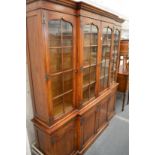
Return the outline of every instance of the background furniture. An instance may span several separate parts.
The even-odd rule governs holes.
[[[129,40],[121,40],[120,43],[120,54],[119,65],[119,69],[117,75],[117,82],[119,83],[118,87],[118,91],[123,93],[123,101],[122,106],[122,110],[123,112],[126,98],[126,92],[128,92],[128,96],[127,105],[129,102],[129,92],[128,88],[129,76],[129,58],[128,54],[129,48],[128,42],[129,44]]]
[[[115,112],[115,100],[118,83],[116,82],[117,76],[121,24],[124,20],[115,15],[82,2],[77,3],[72,1],[64,0],[54,1],[56,0],[27,0],[27,55],[32,97],[33,101],[34,117],[33,122],[35,127],[37,143],[37,147],[44,153],[47,155],[65,155],[82,154],[105,128],[108,124]]]

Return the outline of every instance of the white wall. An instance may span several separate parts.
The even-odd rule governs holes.
[[[30,146],[35,140],[35,134],[32,122],[31,121],[31,120],[33,117],[32,101],[31,97],[30,88],[29,82],[28,71],[28,70],[28,66],[26,69],[27,74],[26,79],[26,126],[27,132],[25,133],[27,133],[26,137],[27,135],[26,140],[27,138],[26,146],[27,144],[26,149],[28,149],[26,153],[28,153],[25,155],[31,155],[30,152]]]
[[[122,24],[121,37],[123,39],[129,39],[129,21],[127,20]]]

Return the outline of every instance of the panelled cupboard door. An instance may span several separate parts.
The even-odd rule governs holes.
[[[108,106],[108,120],[111,119],[114,113],[115,109],[115,104],[116,92],[112,94],[109,101]]]
[[[106,126],[108,122],[108,107],[109,97],[106,97],[108,98],[101,100],[103,101],[100,101],[96,107],[96,120],[95,129],[96,133],[100,130],[106,127]]]
[[[52,104],[52,115],[54,120],[58,119],[59,118],[72,111],[75,107],[75,80],[76,58],[75,54],[76,44],[76,39],[75,41],[76,35],[76,24],[75,17],[70,15],[67,15],[60,13],[51,12],[49,11],[46,16],[47,16],[46,29],[45,34],[46,32],[47,51],[46,56],[47,54],[47,66],[48,86],[49,90],[48,91],[50,98],[50,104]]]
[[[98,63],[100,47],[100,22],[95,20],[82,17],[81,18],[81,27],[80,25],[81,31],[81,40],[80,57],[82,60],[80,66],[80,71],[82,71],[81,77],[82,81],[81,86],[82,93],[81,102],[82,105],[86,105],[89,102],[97,97],[98,81]]]
[[[99,108],[99,116],[98,129],[102,128],[105,124],[106,126],[106,124],[108,120],[108,112],[107,114],[108,106],[108,102],[109,100],[108,99],[106,100],[101,101]]]
[[[93,139],[94,134],[95,136],[96,130],[95,132],[96,120],[96,107],[93,108],[87,112],[82,116],[81,117],[81,123],[80,130],[84,132],[81,132],[81,137],[80,135],[81,141],[81,146],[83,146],[83,148],[92,137]]]
[[[52,154],[50,155],[69,155],[73,154],[77,151],[77,147],[76,138],[77,138],[76,133],[76,128],[75,124],[76,125],[74,120],[70,122],[65,125],[52,134],[51,138],[51,142]]]

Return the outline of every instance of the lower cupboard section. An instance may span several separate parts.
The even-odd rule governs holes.
[[[72,119],[66,123],[64,124],[56,130],[52,132],[50,133],[52,134],[47,134],[46,129],[45,132],[42,128],[42,130],[37,127],[34,129],[36,129],[37,143],[39,149],[46,155],[82,155],[93,142],[97,137],[105,128],[108,124],[108,120],[113,116],[114,112],[115,99],[116,93],[115,89],[114,89],[112,94],[102,100],[86,111],[81,114],[80,113],[77,115]]]
[[[78,149],[80,150],[79,153],[79,154],[83,154],[84,152],[95,139],[108,124],[108,114],[107,116],[108,103],[109,99],[107,99],[100,102],[94,107],[85,113],[81,116],[79,116],[79,136],[78,134],[79,141],[79,145]]]
[[[76,124],[76,120],[72,120],[67,123],[59,128],[59,129],[55,131],[50,135],[49,136],[46,132],[39,130],[41,129],[36,128],[37,138],[37,144],[39,149],[46,155],[71,155],[76,154],[77,148],[77,135]]]

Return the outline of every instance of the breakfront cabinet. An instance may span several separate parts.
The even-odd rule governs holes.
[[[61,0],[57,1],[53,0],[27,0],[27,59],[28,63],[34,114],[34,119],[32,120],[34,124],[36,133],[36,146],[46,155],[64,155],[83,154],[85,151],[101,132],[105,129],[115,112],[115,99],[118,83],[116,82],[117,78],[118,61],[119,55],[120,34],[121,24],[124,20],[113,14],[100,9],[82,2],[76,2],[68,0]]]

